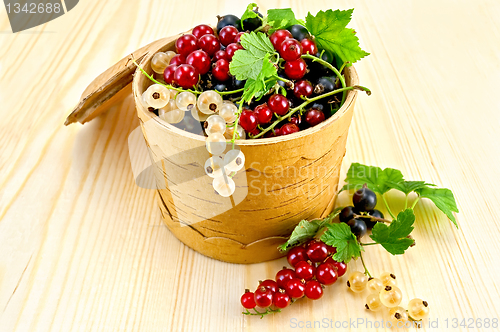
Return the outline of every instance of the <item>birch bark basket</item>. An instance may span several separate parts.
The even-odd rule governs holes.
[[[233,196],[225,198],[214,192],[212,181],[204,172],[204,163],[210,156],[205,147],[205,137],[187,132],[165,122],[146,109],[141,101],[142,93],[153,83],[137,69],[132,86],[139,119],[154,170],[159,204],[164,222],[176,237],[191,248],[209,257],[232,263],[253,263],[276,259],[282,255],[277,249],[278,245],[284,242],[300,220],[324,217],[332,210],[338,189],[339,174],[357,94],[355,90],[348,91],[345,103],[335,115],[314,127],[291,135],[260,139],[237,140],[236,144],[246,156],[245,166],[233,179],[237,186]],[[355,69],[351,66],[344,71],[348,87],[359,83]],[[140,64],[147,72],[152,73],[151,58],[157,52],[152,50]],[[176,36],[162,46],[157,51],[175,50]]]

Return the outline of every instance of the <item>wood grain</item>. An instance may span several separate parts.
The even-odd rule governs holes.
[[[280,260],[245,266],[224,263],[207,258],[182,245],[162,224],[154,190],[142,189],[135,184],[128,154],[127,136],[138,126],[131,96],[113,105],[107,113],[82,126],[63,127],[64,120],[78,101],[83,89],[100,73],[127,54],[155,40],[188,29],[199,22],[212,23],[216,14],[243,11],[244,2],[186,1],[178,2],[82,1],[66,15],[29,31],[11,35],[6,15],[0,18],[0,116],[0,328],[5,331],[295,331],[290,321],[363,319],[378,320],[386,317],[383,313],[371,314],[364,309],[363,297],[350,293],[342,282],[330,287],[321,301],[300,301],[278,315],[261,319],[240,315],[239,297],[244,289],[256,287],[257,280],[273,276],[286,261]],[[500,200],[497,135],[500,115],[496,89],[500,74],[500,5],[497,1],[377,1],[341,1],[334,3],[343,9],[355,7],[353,24],[370,56],[356,66],[362,84],[373,89],[372,97],[359,96],[350,132],[341,178],[352,161],[401,169],[408,179],[423,179],[454,190],[459,206],[458,230],[427,201],[417,204],[416,246],[402,257],[392,257],[378,248],[368,248],[365,257],[373,274],[393,270],[405,295],[404,302],[416,296],[428,299],[432,310],[431,318],[441,324],[437,330],[425,326],[421,331],[493,331],[485,328],[445,328],[444,319],[500,318],[499,219],[495,210]],[[262,2],[262,9],[292,6],[299,16],[332,6],[330,1]],[[402,197],[390,192],[394,209],[403,207]],[[382,331],[374,328],[346,328],[353,331]],[[338,204],[346,204],[350,198],[341,194]],[[349,269],[361,268],[359,262],[353,262]],[[319,327],[308,331],[329,330]]]

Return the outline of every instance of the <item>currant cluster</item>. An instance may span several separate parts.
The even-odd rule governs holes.
[[[367,188],[366,183],[362,189],[355,192],[352,198],[353,206],[348,206],[342,209],[339,215],[339,220],[349,225],[353,234],[355,234],[358,238],[363,236],[378,222],[380,222],[385,218],[381,211],[375,209],[377,202],[377,196],[373,191]]]
[[[350,274],[346,285],[354,292],[359,293],[369,290],[369,294],[366,299],[365,305],[366,309],[373,311],[378,311],[388,307],[391,321],[398,326],[404,326],[408,320],[419,321],[428,316],[429,310],[427,302],[417,298],[411,300],[408,305],[408,311],[400,306],[402,299],[402,291],[397,287],[396,276],[392,273],[384,272],[377,278],[368,277],[363,272],[355,271]]]
[[[248,290],[241,296],[241,303],[247,311],[243,313],[251,315],[261,315],[281,309],[285,308],[298,299],[305,297],[314,300],[320,299],[323,295],[323,291],[324,287],[335,283],[337,279],[345,274],[347,267],[345,263],[335,261],[331,256],[336,253],[336,249],[318,240],[311,240],[302,246],[296,246],[289,251],[287,257],[288,262],[293,268],[284,268],[276,273],[275,280],[268,279],[260,282],[254,293]],[[256,307],[267,310],[264,312],[249,313],[248,309],[255,309]]]

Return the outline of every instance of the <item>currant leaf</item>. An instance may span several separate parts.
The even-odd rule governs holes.
[[[420,197],[427,198],[431,200],[441,211],[447,215],[447,216],[455,225],[458,229],[458,224],[452,212],[459,212],[454,196],[451,190],[446,188],[434,188],[427,186],[422,188],[415,190]]]
[[[282,9],[271,9],[267,11],[267,22],[270,27],[269,33],[272,33],[277,30],[281,29],[285,29],[290,26],[297,24],[302,24],[304,23],[296,19],[294,14],[291,8],[284,8]]]
[[[276,53],[272,44],[266,34],[258,32],[258,33],[253,32],[242,35],[241,40],[241,44],[245,49],[236,51],[230,64],[230,73],[239,80],[246,80],[250,78],[256,80],[263,69],[263,61],[267,53],[269,55],[269,59],[274,58]]]
[[[351,259],[355,258],[360,257],[362,248],[359,244],[355,236],[352,232],[349,226],[345,223],[334,223],[332,224],[327,224],[327,229],[323,235],[321,236],[321,240],[328,245],[335,247],[337,251],[333,256],[333,259],[339,262],[343,262],[348,263]]]
[[[398,169],[387,168],[383,170],[379,167],[373,166],[368,166],[358,163],[352,163],[348,171],[345,179],[346,185],[340,190],[360,189],[366,182],[368,188],[381,195],[394,188],[394,184],[404,181],[402,173]]]
[[[392,221],[389,226],[383,223],[376,223],[372,230],[372,234],[370,238],[384,247],[387,251],[393,255],[403,254],[414,242],[414,240],[409,238],[408,237],[414,228],[413,224],[415,220],[415,216],[412,209],[408,209],[399,213],[396,220]]]

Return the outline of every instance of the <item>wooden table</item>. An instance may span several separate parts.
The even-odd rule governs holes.
[[[286,260],[250,265],[233,265],[209,259],[184,246],[162,225],[154,191],[135,186],[128,155],[127,135],[138,126],[131,97],[113,105],[106,114],[85,125],[62,126],[65,118],[90,80],[126,54],[158,38],[184,31],[201,22],[214,24],[216,14],[233,12],[241,15],[247,3],[185,0],[176,2],[142,1],[82,1],[69,13],[45,25],[12,35],[4,10],[0,10],[0,115],[0,331],[296,331],[295,323],[326,319],[338,322],[360,319],[373,321],[387,318],[386,314],[365,311],[363,297],[347,290],[345,280],[329,288],[320,301],[301,300],[281,313],[261,319],[241,315],[240,296],[245,288],[255,288],[258,280],[273,276]],[[418,296],[430,302],[432,320],[440,319],[438,330],[425,325],[422,331],[479,331],[483,328],[452,327],[453,319],[500,319],[499,251],[500,225],[497,211],[500,195],[498,128],[500,123],[500,103],[497,98],[500,73],[500,1],[418,1],[336,1],[340,9],[355,7],[353,24],[370,56],[356,65],[362,84],[373,89],[372,97],[360,95],[350,133],[342,174],[353,161],[401,169],[408,179],[422,179],[453,189],[461,212],[456,217],[461,228],[457,229],[428,201],[417,204],[416,246],[403,256],[393,257],[380,248],[368,247],[364,256],[372,272],[394,271],[407,300]],[[331,1],[267,1],[262,9],[292,6],[300,17],[331,7]],[[391,192],[393,209],[402,209],[402,198]],[[349,197],[342,193],[337,204],[347,204]],[[345,330],[376,331],[362,326]],[[354,261],[348,268],[361,269],[361,264]],[[306,331],[334,330],[322,327]]]

